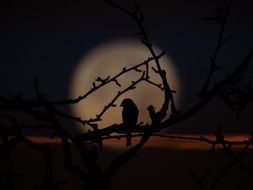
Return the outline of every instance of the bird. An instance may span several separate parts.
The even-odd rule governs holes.
[[[120,106],[122,106],[123,107],[122,112],[122,118],[124,126],[128,129],[126,133],[126,144],[127,146],[131,146],[131,128],[137,124],[139,112],[138,108],[132,99],[128,98],[127,98],[123,100]]]

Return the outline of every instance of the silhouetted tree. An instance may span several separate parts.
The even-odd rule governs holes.
[[[230,107],[238,113],[242,111],[252,99],[252,85],[242,88],[238,86],[253,57],[253,50],[250,50],[238,67],[225,78],[211,86],[210,83],[215,72],[219,67],[216,62],[218,56],[222,47],[231,37],[224,38],[224,30],[229,14],[232,1],[226,1],[223,7],[217,7],[217,16],[203,19],[219,22],[220,30],[216,48],[213,55],[210,58],[211,63],[207,78],[198,94],[200,100],[188,110],[179,112],[176,107],[174,100],[174,96],[175,92],[170,88],[169,82],[166,77],[166,71],[160,66],[160,59],[166,52],[162,52],[156,53],[146,31],[143,23],[145,19],[140,9],[136,4],[133,11],[129,11],[120,5],[110,0],[106,0],[107,3],[129,16],[138,25],[141,43],[149,50],[151,57],[136,65],[128,68],[122,68],[122,71],[111,76],[104,78],[98,77],[94,83],[92,88],[85,93],[76,98],[56,101],[49,100],[48,96],[39,89],[37,78],[34,83],[36,95],[33,99],[26,99],[19,95],[7,96],[9,97],[0,96],[0,109],[2,114],[0,119],[7,119],[9,124],[0,124],[0,144],[1,156],[8,160],[10,167],[10,171],[12,171],[12,160],[8,152],[13,149],[21,142],[25,145],[42,154],[45,160],[47,170],[43,184],[39,189],[58,189],[59,185],[64,185],[65,181],[54,181],[52,173],[52,152],[50,144],[38,144],[27,138],[24,129],[41,129],[50,131],[52,138],[58,135],[61,140],[61,144],[64,154],[64,168],[84,182],[84,189],[93,190],[109,189],[113,177],[121,167],[134,157],[150,138],[152,136],[157,136],[171,138],[184,138],[182,137],[164,135],[159,132],[164,129],[168,128],[175,124],[186,120],[198,112],[216,97],[221,98]],[[102,119],[103,115],[111,108],[115,106],[115,102],[124,94],[129,91],[134,90],[142,82],[146,82],[150,85],[156,86],[162,91],[164,96],[163,103],[160,109],[156,110],[151,103],[148,108],[151,123],[145,125],[137,123],[138,113],[138,109],[131,99],[126,99],[122,102],[123,108],[123,123],[110,125],[102,129],[99,128],[99,123]],[[119,87],[121,86],[118,78],[131,71],[135,71],[140,73],[140,77],[124,89],[119,91],[103,109],[93,118],[86,120],[81,119],[80,117],[71,115],[60,110],[59,106],[67,106],[71,104],[77,104],[81,102],[98,90],[112,83]],[[233,162],[229,164],[223,173],[215,179],[210,189],[214,189],[218,182],[235,162],[239,163],[246,170],[240,158],[253,143],[252,137],[244,141],[238,142],[226,141],[220,129],[216,134],[216,140],[212,140],[204,137],[196,138],[185,138],[191,140],[202,141],[210,144],[215,149],[215,144],[222,144],[227,154],[233,158]],[[126,138],[127,140],[127,145],[131,145],[131,137],[140,137],[139,142],[130,147],[119,155],[109,166],[105,172],[97,165],[97,146],[90,148],[92,144],[102,147],[104,140]],[[64,129],[60,122],[60,118],[64,118],[78,123],[89,129],[87,132],[73,136]],[[72,154],[69,142],[73,143],[87,169],[86,171],[73,164]],[[26,123],[12,115],[11,112],[21,112],[28,115],[34,120],[33,124]],[[151,68],[160,78],[162,84],[157,84],[150,79],[149,72]],[[232,147],[236,144],[241,144],[246,146],[238,155],[233,154]],[[204,183],[206,176],[200,179],[192,170],[191,175],[196,179],[201,189],[204,189]],[[155,61],[155,67],[150,68],[149,62]],[[6,183],[1,180],[1,185]]]

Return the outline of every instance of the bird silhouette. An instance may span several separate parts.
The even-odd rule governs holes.
[[[122,113],[122,117],[123,123],[127,129],[126,136],[127,134],[126,141],[126,145],[129,146],[131,145],[131,128],[136,125],[136,124],[138,120],[139,111],[136,105],[131,98],[127,98],[122,101],[121,105],[123,108]]]

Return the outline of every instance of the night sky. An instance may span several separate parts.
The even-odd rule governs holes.
[[[4,95],[22,93],[24,97],[30,97],[34,94],[33,85],[34,80],[38,75],[41,89],[48,94],[52,100],[67,98],[69,93],[69,85],[74,70],[78,63],[88,52],[99,44],[118,39],[138,39],[136,35],[137,28],[134,22],[127,16],[101,0],[82,1],[63,0],[65,1],[35,1],[31,2],[25,1],[9,1],[5,3],[1,2],[0,21],[1,25],[0,34],[0,86],[0,93]],[[153,43],[166,50],[175,63],[181,78],[183,98],[178,110],[184,111],[198,100],[193,94],[201,88],[207,74],[209,62],[208,57],[213,52],[218,34],[218,24],[211,21],[203,21],[203,17],[214,16],[216,7],[223,1],[217,0],[187,0],[167,1],[163,0],[149,1],[136,1],[142,8],[145,19],[145,25],[151,34],[150,38]],[[233,38],[226,44],[217,62],[222,65],[222,69],[215,74],[216,79],[222,79],[237,66],[253,45],[253,28],[252,24],[253,12],[253,2],[249,0],[240,1],[236,0],[233,5],[230,19],[226,30],[228,34],[232,34]],[[252,119],[252,107],[245,110],[239,120],[235,119],[235,114],[228,110],[221,101],[215,100],[194,117],[168,130],[174,133],[205,133],[214,131],[220,124],[226,132],[242,133],[251,131]],[[116,1],[131,9],[134,1],[122,1]],[[252,66],[248,75],[252,77]]]
[[[100,44],[117,40],[139,40],[136,34],[139,30],[133,20],[123,13],[101,0],[62,0],[54,1],[38,0],[30,1],[18,0],[0,1],[0,96],[23,93],[23,98],[34,98],[34,80],[38,76],[40,89],[48,95],[50,100],[61,100],[69,97],[70,84],[75,70],[81,59]],[[199,100],[195,93],[200,90],[206,78],[210,62],[208,57],[213,54],[215,47],[219,29],[219,25],[212,21],[204,21],[203,18],[215,15],[216,6],[222,5],[223,0],[114,0],[131,11],[135,2],[140,6],[144,14],[147,31],[151,33],[150,38],[152,43],[166,50],[167,54],[173,61],[181,79],[181,88],[182,100],[178,108],[180,112],[185,112]],[[225,152],[209,152],[209,145],[194,142],[168,139],[157,138],[151,140],[135,157],[122,167],[112,181],[112,190],[125,190],[134,189],[138,190],[165,189],[179,190],[184,189],[198,189],[197,185],[189,172],[192,168],[199,176],[203,176],[210,170],[210,174],[207,178],[207,187],[232,159]],[[252,103],[241,114],[238,120],[236,114],[230,111],[221,100],[215,99],[191,118],[175,125],[165,131],[171,134],[209,134],[214,132],[220,125],[226,134],[249,134],[252,130],[253,121],[252,117],[253,109]],[[232,33],[232,39],[224,46],[217,61],[223,67],[215,75],[212,84],[222,79],[239,65],[248,52],[253,46],[253,0],[234,0],[229,21],[225,32],[227,36]],[[20,189],[30,189],[41,184],[45,173],[45,163],[42,156],[21,143],[11,154],[14,159],[14,167],[16,174],[24,174],[23,177],[15,179]],[[230,171],[221,181],[217,189],[252,189],[252,176],[243,170],[239,164],[235,163]],[[65,189],[78,189],[82,183],[76,178],[64,169],[63,150],[59,143],[52,144],[53,155],[54,181],[66,179],[70,182],[66,184]],[[98,156],[98,163],[101,167],[105,171],[113,159],[124,150],[121,145],[119,149],[112,146],[108,140],[103,149],[99,149]],[[74,164],[81,168],[85,168],[75,148],[71,143],[71,150],[73,154]],[[249,150],[242,160],[249,168],[253,168],[252,162],[253,154]],[[246,75],[244,82],[253,81],[253,62]],[[6,170],[8,163],[0,160],[0,173]],[[73,127],[73,123],[63,122],[66,127]],[[36,135],[34,142],[44,143]],[[70,112],[67,106],[63,111]],[[38,134],[44,134],[42,130]]]

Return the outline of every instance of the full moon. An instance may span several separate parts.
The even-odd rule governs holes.
[[[151,56],[151,55],[147,48],[138,41],[132,40],[122,40],[103,43],[92,49],[82,58],[73,73],[72,80],[70,84],[70,98],[76,98],[84,94],[92,88],[94,84],[97,85],[101,82],[94,80],[99,77],[103,79],[108,77],[112,78],[119,73],[125,68],[127,69],[142,62]],[[115,102],[116,106],[111,108],[103,115],[102,120],[97,123],[100,129],[110,125],[122,123],[122,119],[121,115],[122,109],[120,106],[121,101],[126,98],[130,98],[135,102],[139,109],[139,115],[138,122],[146,123],[150,122],[147,107],[152,104],[158,111],[163,103],[164,94],[158,87],[144,81],[138,83],[135,89],[129,91],[118,98]],[[96,117],[109,102],[116,96],[118,92],[123,90],[129,86],[134,81],[141,77],[142,73],[135,70],[132,70],[119,77],[117,81],[122,86],[119,86],[114,82],[109,83],[91,94],[85,99],[76,104],[70,106],[73,114],[85,120]],[[175,97],[175,101],[178,105],[180,96],[180,81],[174,64],[170,58],[165,54],[160,60],[161,67],[166,71],[168,81],[172,90],[176,90]],[[152,68],[156,68],[156,63],[152,60],[149,64],[149,75],[151,81],[157,84],[163,84],[159,76]],[[154,47],[156,53],[158,54],[162,52],[161,48]],[[142,71],[146,70],[145,65],[137,68]],[[88,127],[80,127],[83,131],[87,131]]]

